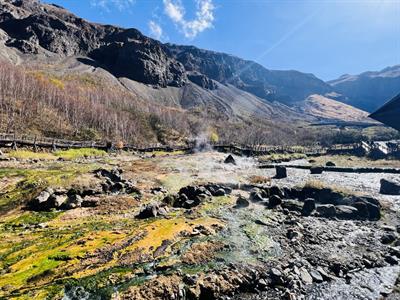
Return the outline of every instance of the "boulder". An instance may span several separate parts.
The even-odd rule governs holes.
[[[381,242],[384,244],[390,244],[394,242],[397,238],[397,234],[392,232],[391,233],[387,233],[382,236],[381,238]]]
[[[254,202],[262,202],[266,200],[266,199],[262,197],[261,193],[258,191],[252,191],[250,195],[250,200]]]
[[[287,171],[286,167],[282,166],[278,166],[274,167],[276,168],[276,174],[275,178],[278,179],[282,179],[287,177]]]
[[[74,194],[70,195],[69,194],[67,201],[60,207],[63,209],[72,209],[76,208],[81,207],[83,200],[83,199],[80,195]]]
[[[347,220],[356,219],[358,214],[358,209],[352,206],[342,205],[337,205],[336,208],[336,214],[337,218]]]
[[[277,195],[272,195],[269,199],[269,207],[271,207],[272,208],[282,204],[282,199]]]
[[[294,200],[291,199],[287,200],[283,200],[281,206],[283,206],[281,207],[290,211],[294,211],[301,212],[303,208],[303,203],[297,200]]]
[[[310,169],[310,173],[313,174],[322,174],[323,172],[323,167],[311,167]]]
[[[367,204],[363,201],[358,201],[353,204],[353,205],[357,210],[357,218],[360,219],[365,220],[369,219],[369,212]]]
[[[39,195],[34,198],[34,199],[30,201],[28,205],[34,210],[47,210],[51,208],[50,198],[53,193],[54,193],[53,189],[49,188],[46,189],[39,193]]]
[[[300,278],[303,283],[307,285],[309,285],[313,283],[313,279],[308,271],[303,267],[302,268],[301,267],[299,271],[300,273]]]
[[[236,208],[244,208],[249,206],[250,204],[248,200],[242,196],[239,196],[236,201],[235,209]]]
[[[311,273],[310,274],[314,282],[318,283],[322,283],[324,281],[322,276],[317,270],[313,270],[309,272]]]
[[[228,155],[224,161],[225,164],[231,164],[236,165],[236,162],[232,155]]]
[[[316,207],[315,202],[315,200],[311,198],[307,198],[304,202],[304,204],[301,211],[303,216],[310,216],[313,211],[314,211]]]
[[[381,179],[380,184],[381,184],[380,191],[381,194],[392,195],[400,195],[400,181],[392,179],[392,180],[385,179]]]
[[[335,167],[336,165],[334,162],[330,161],[329,160],[326,164],[326,166],[331,167]]]
[[[224,189],[220,188],[217,190],[216,190],[213,196],[218,196],[216,197],[221,196],[225,196],[226,193]]]
[[[328,218],[332,218],[336,217],[336,210],[334,205],[330,204],[320,204],[322,205],[317,205],[316,210],[322,218],[323,217]]]
[[[269,188],[269,193],[268,193],[270,196],[275,195],[279,196],[280,198],[284,198],[284,193],[282,189],[279,187],[277,186],[273,186]]]
[[[139,213],[136,217],[139,219],[144,219],[156,217],[160,215],[164,216],[167,215],[168,211],[168,208],[165,206],[161,205],[158,203],[151,203],[153,204],[148,204],[141,208],[140,212]]]

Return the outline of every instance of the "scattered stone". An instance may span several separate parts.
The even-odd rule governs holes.
[[[323,282],[324,281],[322,275],[318,272],[320,271],[314,270],[313,269],[310,273],[311,276],[314,282],[319,283]]]
[[[358,212],[357,215],[359,219],[365,220],[369,218],[369,214],[368,207],[366,203],[362,201],[358,201],[352,205],[357,209]]]
[[[148,204],[143,207],[142,208],[137,216],[138,219],[144,219],[151,218],[159,216],[159,215],[164,216],[168,214],[168,208],[165,206],[163,206],[158,203],[151,203],[153,204]]]
[[[392,195],[400,195],[400,183],[398,180],[390,179],[392,180],[385,179],[381,179],[380,184],[381,184],[380,191],[381,194]]]
[[[292,229],[288,229],[287,233],[286,235],[289,240],[293,240],[292,241],[301,239],[302,235],[299,231]]]
[[[358,215],[358,209],[352,206],[342,205],[338,205],[334,208],[336,208],[336,214],[337,218],[347,220],[356,219]]]
[[[284,281],[283,279],[283,275],[281,271],[276,268],[271,268],[269,272],[269,273],[271,280],[271,285],[274,286],[278,285],[282,285]]]
[[[328,218],[332,218],[336,217],[336,210],[334,205],[330,204],[319,204],[321,205],[317,205],[316,210],[322,218],[323,217]]]
[[[283,200],[281,206],[283,207],[281,208],[287,209],[290,211],[294,211],[301,212],[303,208],[303,203],[297,200],[294,200],[290,199],[288,200]]]
[[[282,179],[287,177],[287,171],[286,167],[280,166],[276,166],[276,174],[275,178],[278,179]]]
[[[244,208],[249,206],[250,204],[248,200],[247,199],[240,195],[237,199],[236,202],[235,208]]]
[[[313,279],[308,271],[303,267],[299,269],[300,277],[301,280],[304,284],[309,285],[313,283]]]
[[[221,188],[216,191],[215,192],[213,196],[218,196],[216,197],[221,196],[225,196],[225,194],[226,194],[224,189]]]
[[[266,199],[263,198],[260,192],[254,191],[252,192],[251,192],[250,196],[250,200],[254,202],[262,202],[266,200]]]
[[[397,234],[392,232],[384,234],[381,238],[381,242],[384,244],[390,244],[394,242],[397,238]]]
[[[269,199],[269,207],[271,207],[272,208],[282,204],[282,199],[277,195],[272,195]]]
[[[311,198],[307,198],[304,202],[304,204],[302,210],[302,215],[305,216],[310,216],[313,211],[314,211],[316,207],[315,202],[315,200]]]
[[[228,155],[224,161],[225,164],[231,164],[236,165],[236,162],[232,155]]]

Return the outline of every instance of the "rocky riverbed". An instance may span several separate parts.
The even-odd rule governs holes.
[[[0,298],[11,299],[286,299],[398,299],[400,295],[400,223],[399,214],[400,196],[380,194],[380,179],[397,180],[399,175],[325,172],[313,175],[309,170],[287,168],[287,178],[275,179],[275,169],[259,169],[257,159],[237,157],[226,160],[228,154],[205,152],[192,154],[173,154],[139,155],[129,154],[61,161],[47,160],[5,160],[1,162],[0,183],[0,238]],[[305,161],[297,161],[292,164],[309,163]]]

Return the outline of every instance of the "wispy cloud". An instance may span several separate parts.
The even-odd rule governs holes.
[[[157,23],[155,21],[151,21],[148,23],[150,34],[150,36],[158,40],[160,40],[161,39],[163,35],[163,31],[161,26]]]
[[[98,7],[104,10],[109,11],[110,11],[110,9],[114,7],[121,11],[129,7],[135,3],[135,0],[90,0],[90,4],[95,7]]]
[[[185,9],[180,0],[163,0],[164,6],[164,10],[166,14],[182,31],[186,38],[193,39],[200,33],[209,28],[213,27],[215,5],[214,7],[212,0],[196,0],[196,15],[195,19],[191,20],[185,20]]]

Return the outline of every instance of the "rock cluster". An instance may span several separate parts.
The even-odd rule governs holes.
[[[197,206],[201,203],[208,199],[212,196],[224,196],[229,194],[233,191],[231,188],[226,186],[215,184],[205,184],[207,185],[193,186],[188,186],[181,188],[178,194],[173,195],[169,195],[164,198],[163,202],[174,207],[180,207],[188,209]]]
[[[159,216],[165,216],[168,214],[169,210],[166,204],[164,203],[152,203],[146,205],[142,207],[138,215],[137,216],[138,219],[144,219],[151,218]]]
[[[279,206],[285,210],[296,212],[304,216],[317,216],[325,218],[335,218],[347,220],[379,220],[381,215],[381,207],[380,202],[376,199],[371,197],[349,196],[327,189],[321,189],[306,187],[302,189],[294,188],[280,188],[276,186],[270,187],[254,188],[250,195],[250,200],[257,202],[262,202],[267,208],[272,208]]]
[[[92,207],[98,205],[98,200],[89,196],[96,196],[104,194],[130,194],[134,193],[140,197],[140,192],[131,181],[123,179],[121,175],[122,171],[118,169],[114,169],[110,171],[103,169],[95,170],[95,176],[103,180],[101,184],[94,187],[71,188],[67,190],[62,188],[58,189],[47,188],[40,193],[28,203],[28,207],[33,210],[40,211],[47,211],[52,209],[67,210],[79,207]]]

